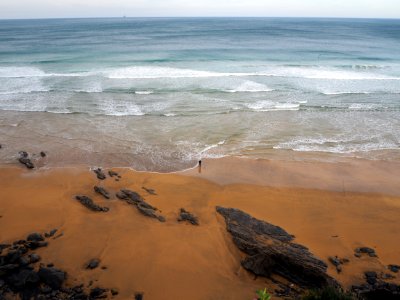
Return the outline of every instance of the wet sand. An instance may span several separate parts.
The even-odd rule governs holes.
[[[120,292],[116,299],[132,299],[135,292],[144,292],[144,299],[253,299],[255,290],[266,287],[273,291],[274,285],[269,279],[255,278],[240,266],[241,253],[237,250],[225,228],[224,220],[214,211],[216,205],[241,209],[255,217],[280,226],[296,237],[295,241],[306,246],[329,266],[328,272],[345,286],[364,281],[362,272],[369,270],[384,271],[387,264],[400,264],[399,218],[400,214],[399,171],[395,163],[354,161],[350,164],[324,164],[312,163],[225,159],[203,161],[201,174],[195,169],[173,174],[137,172],[129,169],[116,169],[122,177],[118,182],[111,178],[101,181],[86,167],[27,170],[21,167],[2,167],[0,174],[0,242],[9,242],[22,238],[32,231],[46,232],[57,227],[63,236],[49,242],[49,246],[38,250],[45,263],[52,263],[68,272],[68,283],[95,281],[93,286],[117,288]],[[168,221],[162,223],[142,215],[133,207],[117,199],[114,194],[121,188],[128,188],[138,192],[151,204],[159,208]],[[92,213],[73,198],[79,194],[84,194],[92,198],[96,203],[111,208],[107,213]],[[199,217],[200,227],[176,221],[181,206]],[[379,258],[354,258],[354,248],[367,246],[375,249]],[[327,259],[335,255],[350,259],[350,263],[343,266],[343,271],[339,276]],[[85,270],[84,264],[92,258],[100,258],[105,269]],[[113,193],[111,200],[106,200],[92,190],[94,185],[101,185]],[[154,189],[158,195],[149,195],[142,186]],[[400,283],[399,275],[392,282]]]

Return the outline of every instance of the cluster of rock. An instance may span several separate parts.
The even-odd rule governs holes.
[[[42,258],[32,250],[49,245],[45,238],[53,237],[57,230],[53,230],[46,234],[35,233],[29,234],[25,240],[20,240],[16,241],[11,244],[0,244],[0,299],[14,299],[17,294],[20,299],[35,299],[39,300],[52,299],[80,299],[85,300],[109,298],[119,293],[114,289],[110,290],[97,287],[86,290],[83,283],[72,287],[66,287],[65,282],[67,277],[67,273],[61,269],[55,268],[53,264],[47,264],[41,263]]]
[[[127,204],[132,205],[143,215],[152,218],[156,219],[161,222],[165,222],[166,218],[160,214],[160,212],[157,208],[150,204],[137,192],[127,189],[122,189],[115,194],[117,199],[125,201]],[[94,212],[108,212],[109,208],[98,205],[89,197],[85,195],[78,195],[74,198],[84,206]],[[177,220],[180,222],[185,221],[195,225],[200,225],[197,217],[183,208],[181,208]],[[99,195],[108,200],[112,197],[111,193],[106,188],[96,185],[95,184],[94,191]],[[107,177],[105,172],[100,167],[93,170],[99,180],[105,180]],[[121,177],[118,173],[109,169],[108,173],[111,178],[116,177],[116,179],[120,179]],[[143,187],[141,188],[151,195],[157,195],[154,189]]]
[[[157,208],[156,208],[148,203],[137,193],[133,191],[126,189],[122,189],[121,191],[116,194],[117,198],[125,201],[129,204],[134,205],[140,213],[146,216],[157,219],[161,222],[165,222],[166,221],[165,217],[159,214]]]
[[[373,300],[374,299],[396,300],[400,299],[400,285],[384,281],[395,277],[390,274],[381,274],[379,277],[376,271],[368,271],[364,273],[366,282],[365,284],[357,285],[352,286],[352,291],[361,299]]]
[[[18,161],[22,164],[25,165],[28,169],[32,169],[35,167],[32,161],[32,158],[30,158],[28,153],[25,151],[21,151],[17,154],[19,155]],[[41,150],[40,155],[42,158],[46,157],[46,153],[42,151]]]

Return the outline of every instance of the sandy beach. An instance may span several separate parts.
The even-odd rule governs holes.
[[[400,277],[387,269],[388,264],[400,265],[399,239],[400,225],[398,221],[400,213],[400,169],[395,162],[352,160],[340,163],[330,163],[256,160],[233,158],[203,161],[201,172],[196,168],[182,172],[165,174],[134,171],[130,169],[114,169],[122,178],[110,177],[100,181],[89,167],[45,168],[29,170],[20,165],[2,167],[0,174],[0,243],[9,243],[24,238],[31,232],[47,232],[57,228],[56,236],[48,239],[49,245],[37,250],[44,264],[51,263],[68,273],[66,286],[83,283],[87,289],[97,286],[119,290],[114,299],[133,299],[136,293],[142,293],[145,299],[254,299],[255,291],[266,287],[271,294],[279,287],[276,280],[256,276],[245,270],[240,262],[244,255],[234,244],[223,219],[216,211],[215,206],[237,208],[256,218],[281,227],[295,237],[295,242],[305,246],[317,257],[328,265],[328,274],[334,278],[346,289],[365,281],[364,272],[391,273],[394,277],[389,282],[400,284]],[[140,214],[135,208],[116,197],[115,193],[124,188],[137,192],[149,203],[159,209],[159,213],[165,217],[165,223]],[[98,205],[110,208],[108,212],[92,212],[75,200],[75,195],[87,195]],[[198,217],[199,226],[177,221],[181,207]],[[354,257],[354,250],[359,247],[372,247],[379,257]],[[335,256],[348,259],[340,275],[328,258]],[[112,195],[109,201],[93,191],[95,185],[103,187]],[[84,265],[94,257],[100,260],[99,267],[90,271]],[[155,196],[142,188],[154,190]]]

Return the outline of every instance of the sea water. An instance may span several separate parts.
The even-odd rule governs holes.
[[[376,159],[398,159],[400,143],[400,20],[355,19],[259,18],[111,18],[97,19],[0,20],[0,143],[4,145],[0,155],[0,162],[11,162],[18,151],[49,151],[49,161],[130,166],[143,170],[171,171],[191,166],[200,158],[229,155],[268,158],[281,151],[288,153],[311,153],[316,158],[320,153]]]

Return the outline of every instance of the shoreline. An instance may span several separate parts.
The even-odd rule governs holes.
[[[67,283],[72,284],[74,279],[84,282],[92,280],[98,285],[119,289],[118,299],[130,298],[138,291],[144,292],[145,299],[176,298],[195,293],[194,299],[252,299],[255,290],[267,287],[271,292],[278,287],[271,280],[260,277],[256,279],[239,265],[243,255],[234,245],[222,219],[215,211],[216,205],[240,209],[256,218],[280,226],[296,237],[294,241],[309,248],[312,253],[328,265],[328,272],[346,288],[363,282],[363,271],[385,272],[387,264],[400,264],[399,244],[396,233],[400,231],[398,219],[400,204],[397,181],[389,180],[382,189],[378,189],[381,173],[376,172],[366,177],[363,172],[376,165],[358,165],[354,173],[345,173],[352,167],[340,164],[331,170],[324,164],[312,164],[306,168],[304,163],[240,160],[230,158],[223,160],[203,160],[201,174],[196,168],[176,173],[154,173],[114,168],[121,176],[120,181],[110,178],[99,180],[89,167],[55,168],[30,170],[17,166],[10,168],[1,166],[0,215],[0,242],[9,242],[19,239],[34,231],[47,232],[56,227],[64,235],[37,252],[47,261],[65,269],[69,275]],[[115,197],[115,193],[122,188],[128,188],[138,192],[166,218],[165,224],[145,217]],[[368,186],[375,179],[378,185],[367,191],[337,191],[334,178],[318,189],[318,185],[331,175],[337,176],[354,176],[351,187],[355,190]],[[109,207],[108,213],[93,213],[74,200],[75,195],[88,195],[99,205]],[[176,221],[180,208],[185,208],[199,218],[200,226],[182,224]],[[366,246],[376,250],[378,258],[354,258],[354,248]],[[350,263],[343,266],[343,272],[338,274],[327,258],[335,255],[349,259]],[[93,257],[99,258],[108,269],[85,270],[82,266]],[[111,200],[105,200],[93,191],[93,185],[99,185],[112,193]],[[277,170],[277,164],[281,167],[274,180],[263,177],[261,170]],[[381,169],[391,175],[395,165],[390,169],[384,164]],[[157,195],[148,194],[142,187],[154,189]],[[306,173],[314,174],[313,180],[303,178]],[[389,282],[400,284],[398,276]],[[292,176],[288,172],[291,166]]]

